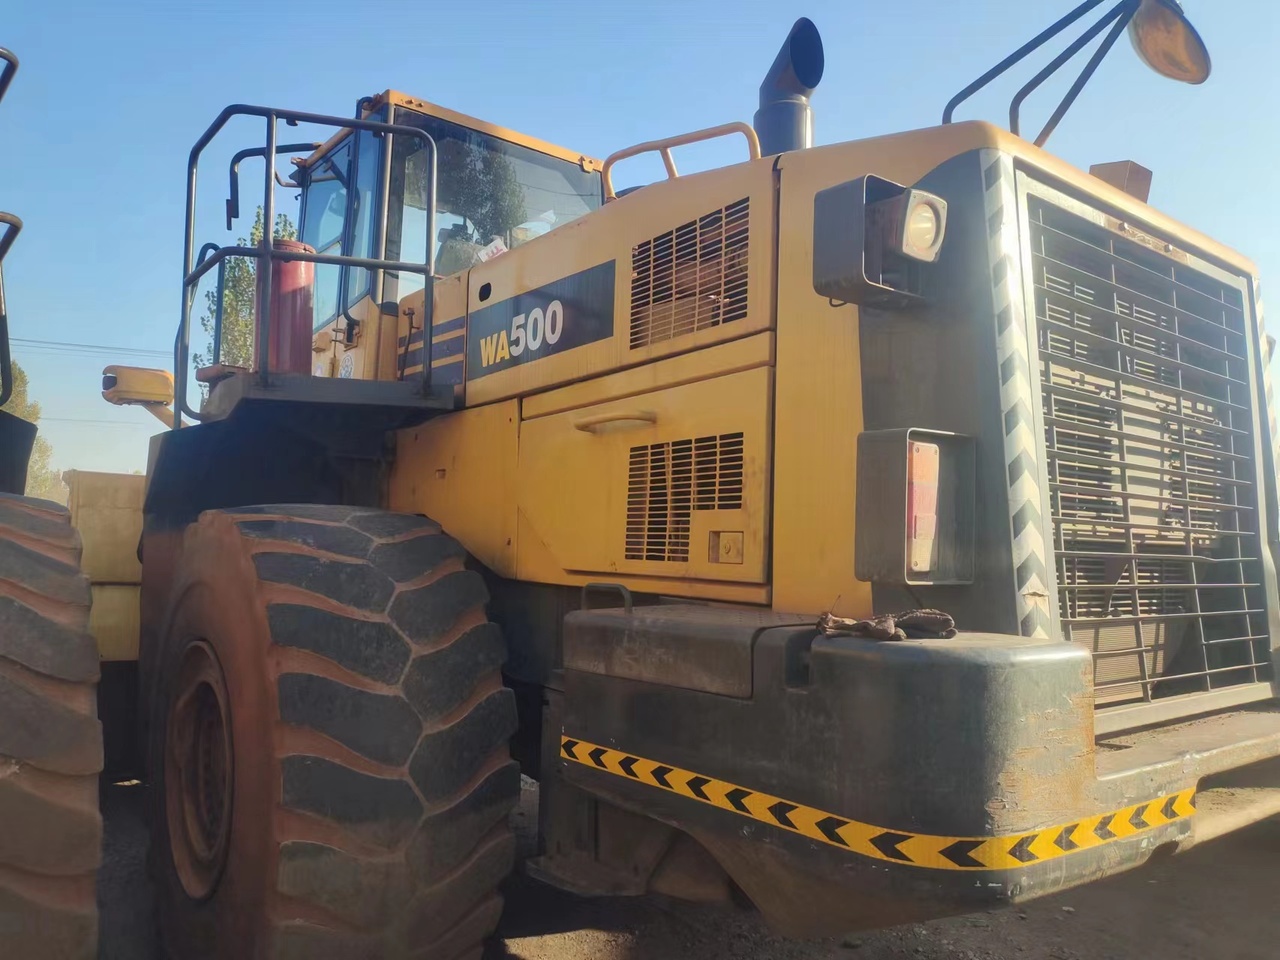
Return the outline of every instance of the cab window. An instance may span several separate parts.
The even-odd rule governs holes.
[[[442,119],[399,108],[395,122],[424,129],[436,141],[438,153],[435,251],[437,276],[459,272],[598,208],[602,202],[599,172],[584,171],[579,164],[555,158]],[[386,259],[420,263],[426,259],[426,213],[422,187],[425,152],[419,142],[401,136],[393,142]],[[399,300],[423,287],[421,275],[389,273],[386,299]]]
[[[373,257],[373,234],[376,200],[376,187],[380,170],[380,140],[362,131],[356,138],[349,138],[309,167],[301,215],[301,239],[319,253],[365,257]],[[341,268],[333,265],[316,264],[315,269],[314,294],[315,327],[319,329],[332,322],[342,309],[368,294],[370,289],[370,271],[356,268],[348,269],[346,304],[340,302],[339,289]],[[349,194],[353,179],[355,183],[354,220],[349,251],[343,248]]]
[[[340,255],[347,205],[347,189],[351,150],[350,140],[323,157],[309,169],[301,217],[301,240],[320,253]],[[337,314],[339,268],[331,265],[316,264],[315,269],[314,314],[317,328],[331,321]]]

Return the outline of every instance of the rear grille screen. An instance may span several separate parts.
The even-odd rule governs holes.
[[[633,247],[630,325],[630,348],[637,349],[746,317],[748,290],[747,276],[749,225],[749,201],[744,198]]]
[[[1256,507],[1257,493],[1245,306],[1241,290],[1036,197],[1029,198],[1033,276],[1053,531],[1062,621],[1066,635],[1094,652],[1096,703],[1101,706],[1190,694],[1271,679]]]
[[[631,447],[630,451],[625,556],[629,560],[686,562],[689,557],[691,515],[694,510],[725,510],[741,508],[743,495],[743,433],[734,433]]]

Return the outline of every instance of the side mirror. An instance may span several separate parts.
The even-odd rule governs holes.
[[[113,365],[105,368],[102,375],[102,394],[104,399],[115,405],[141,405],[169,427],[173,427],[173,414],[171,409],[174,399],[174,382],[172,374],[164,370]]]
[[[1212,67],[1209,53],[1201,37],[1187,19],[1178,0],[1142,0],[1128,27],[1131,42],[1140,59],[1152,69],[1166,78],[1195,85],[1205,83],[1210,75]]]

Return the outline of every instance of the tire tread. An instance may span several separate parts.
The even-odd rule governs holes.
[[[498,887],[514,863],[514,840],[506,818],[519,796],[519,769],[510,761],[507,741],[515,726],[514,700],[501,684],[502,639],[483,614],[487,593],[480,575],[461,568],[465,551],[429,519],[349,507],[268,505],[218,512],[234,523],[260,580],[274,585],[263,611],[274,646],[305,649],[348,672],[323,674],[311,658],[292,657],[286,668],[268,666],[279,703],[279,723],[308,732],[305,738],[277,738],[275,748],[283,777],[282,814],[272,823],[278,858],[273,906],[267,906],[273,960],[338,957],[374,960],[446,959],[477,954],[502,909]],[[324,757],[288,751],[316,736],[339,746]],[[431,927],[422,928],[416,912],[427,901],[439,908]],[[379,765],[381,777],[351,765],[358,758]],[[382,693],[352,686],[356,676],[376,682]],[[274,584],[290,588],[285,603]]]
[[[89,960],[96,955],[98,922],[93,882],[101,860],[102,822],[98,806],[98,774],[102,768],[101,727],[95,714],[85,713],[80,705],[93,703],[98,673],[97,648],[87,631],[90,597],[88,579],[79,571],[80,541],[67,509],[51,502],[0,494],[0,650],[0,937],[5,954],[30,960]]]

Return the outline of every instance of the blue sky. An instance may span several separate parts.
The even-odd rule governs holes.
[[[600,157],[631,143],[736,119],[751,120],[760,77],[796,16],[810,16],[825,37],[828,70],[814,101],[820,144],[933,125],[950,95],[1070,7],[1068,0],[899,0],[893,3],[810,0],[806,3],[647,0],[636,3],[379,1],[375,2],[192,0],[186,3],[7,0],[0,18],[0,43],[19,54],[24,67],[0,114],[0,207],[22,215],[28,226],[5,265],[13,337],[168,352],[177,322],[186,154],[223,105],[239,101],[347,115],[358,97],[391,87]],[[1280,300],[1280,79],[1280,10],[1272,0],[1186,0],[1188,11],[1214,54],[1214,76],[1203,88],[1173,84],[1145,70],[1122,40],[1052,140],[1049,148],[1078,165],[1131,158],[1155,170],[1152,203],[1254,258]],[[110,407],[98,397],[98,374],[105,363],[130,360],[93,351],[53,352],[17,343],[14,354],[29,372],[59,467],[126,471],[145,467],[147,438],[159,425],[142,410]],[[1009,98],[1029,70],[965,106],[963,115],[1004,122]],[[198,239],[224,239],[216,216],[225,192],[225,161],[218,161],[205,181],[208,217]],[[695,150],[682,166],[692,169],[733,161],[736,150]],[[1027,105],[1028,127],[1057,104],[1049,87]],[[214,158],[261,141],[257,126]],[[661,175],[637,162],[620,181]],[[168,367],[162,356],[142,353],[131,362]]]

